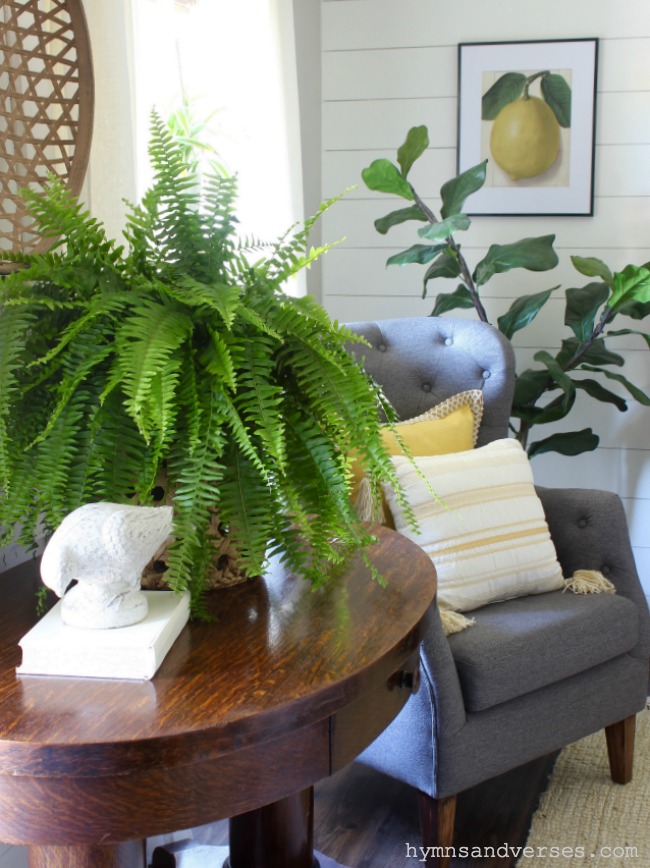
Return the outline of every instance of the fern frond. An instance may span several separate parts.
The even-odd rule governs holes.
[[[180,360],[175,353],[190,336],[194,327],[192,320],[182,311],[153,300],[143,299],[134,308],[116,331],[115,340],[117,351],[115,362],[126,398],[126,406],[147,440],[152,433],[148,412],[152,401],[151,384],[163,368],[169,378],[173,372],[178,373]]]
[[[287,459],[284,437],[285,424],[282,413],[282,390],[276,380],[274,359],[272,355],[276,348],[276,343],[266,336],[258,335],[255,341],[248,342],[244,348],[243,365],[238,378],[238,386],[235,403],[242,417],[247,423],[255,437],[261,441],[262,448],[272,456],[279,468],[283,467]]]

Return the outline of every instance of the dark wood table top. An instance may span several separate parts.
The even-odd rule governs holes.
[[[27,831],[39,806],[26,804],[33,794],[54,798],[72,782],[85,799],[106,779],[122,785],[126,779],[170,769],[224,769],[220,762],[268,743],[279,744],[297,730],[306,731],[383,685],[418,645],[435,590],[435,571],[428,557],[418,547],[393,531],[381,528],[371,556],[388,583],[383,587],[372,581],[360,557],[335,581],[317,590],[274,563],[263,578],[208,594],[214,622],[190,622],[180,635],[152,681],[142,682],[15,675],[20,660],[18,641],[35,622],[36,561],[0,574],[0,840],[28,844]],[[120,841],[118,829],[107,837]],[[13,815],[20,809],[23,813],[20,823]],[[146,824],[132,827],[139,835]],[[37,839],[48,843],[45,831]],[[23,804],[11,809],[17,797]],[[152,777],[146,786],[158,786]]]

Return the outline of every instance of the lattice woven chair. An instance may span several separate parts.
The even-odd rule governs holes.
[[[20,194],[22,187],[42,190],[50,174],[65,180],[75,196],[80,192],[87,166],[92,132],[94,96],[93,75],[88,31],[81,0],[1,0],[0,5],[0,96],[3,102],[0,117],[0,258],[3,250],[40,251],[51,242],[36,235]],[[9,270],[9,265],[0,263],[0,273]]]

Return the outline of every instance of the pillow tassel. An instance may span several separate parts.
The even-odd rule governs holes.
[[[360,482],[355,503],[355,508],[361,521],[378,524],[384,524],[386,519],[382,503],[378,503],[374,502],[370,485],[368,478],[365,475]]]
[[[447,636],[459,632],[475,624],[475,618],[468,618],[461,613],[448,609],[439,609],[444,633]]]
[[[616,593],[616,589],[613,583],[606,578],[600,571],[592,570],[578,570],[573,573],[572,579],[565,579],[565,586],[564,591],[568,590],[575,594],[607,593],[612,594]]]

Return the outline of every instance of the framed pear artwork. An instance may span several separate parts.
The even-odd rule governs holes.
[[[578,39],[488,43],[464,43],[459,45],[458,173],[487,159],[487,175],[484,187],[470,198],[468,213],[478,215],[556,215],[573,216],[593,214],[594,150],[598,40],[594,38]]]

